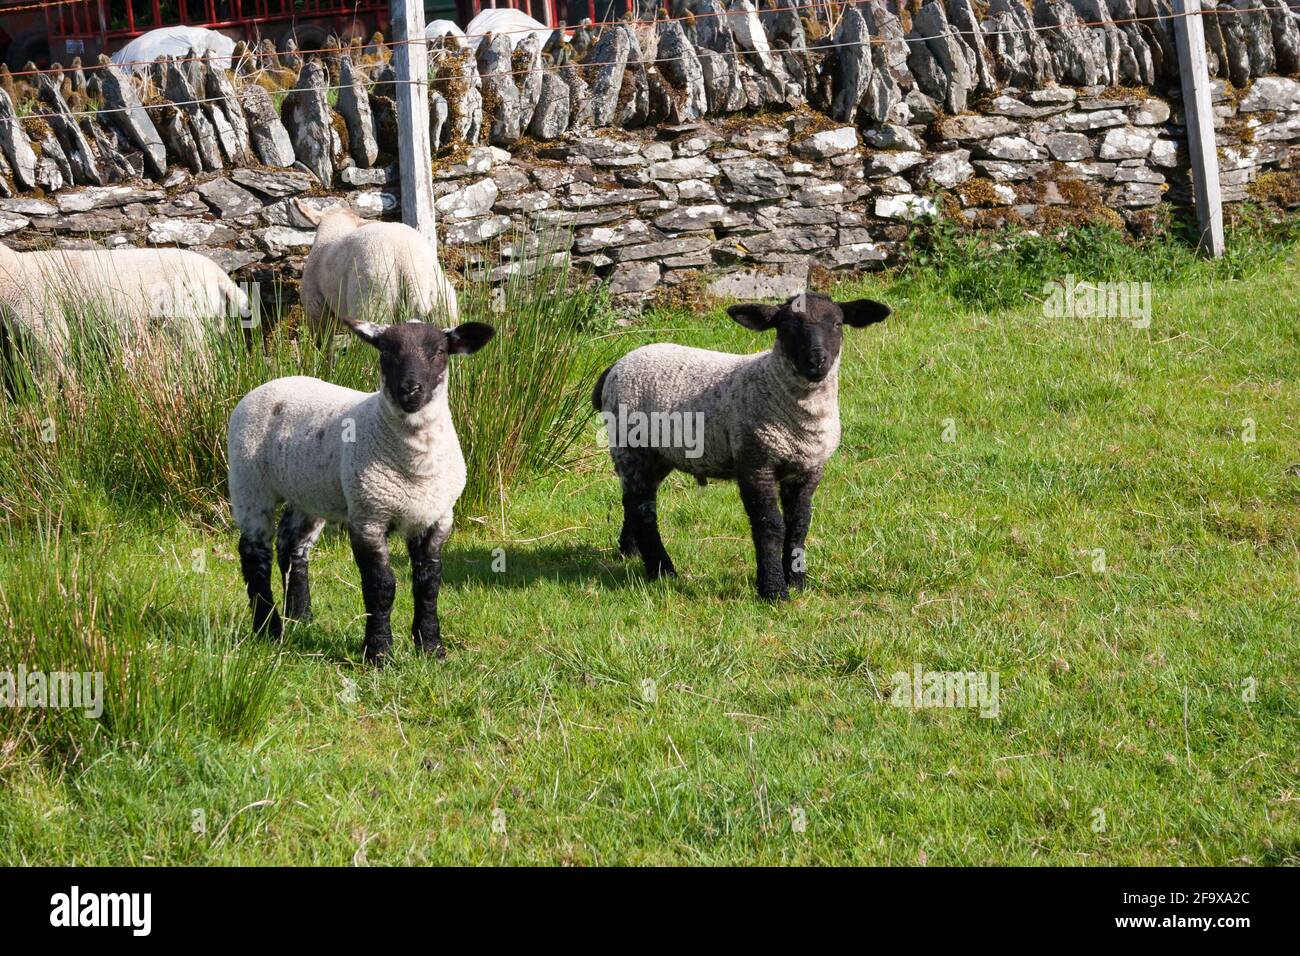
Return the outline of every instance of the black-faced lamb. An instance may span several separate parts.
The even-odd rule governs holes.
[[[271,545],[274,537],[285,597],[285,616],[300,620],[309,618],[308,554],[327,521],[345,523],[360,572],[367,619],[363,657],[370,662],[382,660],[391,646],[390,616],[396,583],[389,562],[387,537],[394,530],[405,538],[410,555],[415,603],[412,637],[421,649],[443,656],[437,605],[441,576],[441,549],[453,526],[453,508],[466,483],[466,467],[447,402],[448,355],[474,353],[494,335],[492,326],[471,322],[446,331],[420,321],[383,326],[343,319],[354,335],[380,351],[380,389],[370,395],[305,376],[276,379],[249,392],[232,411],[228,431],[229,487],[233,519],[241,532],[238,548],[256,633],[267,629],[277,639],[283,630],[271,593]],[[281,503],[286,505],[277,530],[274,513]]]
[[[756,355],[738,355],[668,344],[652,344],[630,352],[600,375],[593,392],[593,406],[606,420],[613,463],[622,485],[624,516],[618,550],[627,557],[640,552],[650,579],[677,573],[661,541],[657,517],[657,489],[674,469],[694,475],[702,483],[709,478],[736,480],[748,516],[757,557],[757,591],[765,599],[788,599],[790,587],[803,588],[807,577],[803,545],[810,525],[812,496],[840,439],[838,378],[843,326],[863,327],[886,319],[891,309],[870,299],[838,303],[823,295],[803,292],[781,305],[743,304],[728,308],[731,318],[749,330],[776,330],[774,347]]]

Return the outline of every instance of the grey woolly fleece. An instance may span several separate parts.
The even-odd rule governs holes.
[[[699,477],[734,478],[743,447],[751,458],[759,451],[768,462],[785,462],[812,473],[829,459],[839,444],[838,357],[824,381],[812,383],[798,374],[777,345],[758,355],[738,355],[669,344],[652,344],[632,351],[608,369],[598,399],[602,411],[616,416],[630,412],[701,414],[704,430],[701,456],[688,458],[686,447],[655,447],[660,457],[677,469]]]
[[[449,533],[454,505],[466,485],[466,467],[448,405],[446,375],[428,404],[410,415],[392,403],[385,390],[367,394],[304,376],[277,379],[252,390],[239,402],[231,416],[228,433],[229,487],[234,521],[249,539],[268,546],[273,536],[275,507],[282,501],[304,515],[347,524],[354,529],[382,538],[391,528],[406,537],[434,526]]]

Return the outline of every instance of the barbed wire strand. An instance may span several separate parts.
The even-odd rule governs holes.
[[[137,108],[154,109],[226,101],[228,97],[218,96],[178,102],[168,101],[153,103],[141,103],[139,107],[100,108],[95,110],[60,112],[21,115],[17,119],[48,119],[63,116],[78,117],[130,112]],[[791,50],[785,47],[772,47],[767,51],[770,55],[786,52],[792,53],[821,51],[895,42],[885,38],[869,37],[864,40],[839,43],[819,44],[804,51]],[[563,66],[543,66],[536,68],[478,73],[479,78],[509,77],[563,69]],[[984,36],[1021,34],[1064,29],[1060,26],[1037,27],[1000,31]],[[1084,22],[1066,26],[1103,26],[1108,23],[1133,22],[1170,19],[1165,16],[1159,16],[1112,21]],[[651,66],[661,63],[679,62],[697,58],[696,54],[692,53],[677,57],[657,58],[645,65]],[[282,90],[285,96],[296,92],[340,90],[349,87],[344,85]],[[717,56],[741,58],[755,51],[738,48],[730,51],[706,51]],[[386,79],[373,85],[382,86],[393,84],[428,85],[429,81],[419,80]],[[1267,13],[1276,8],[1262,7],[1239,10],[1215,11],[1227,15],[1236,15],[1250,13]],[[589,61],[565,65],[585,68],[609,65],[618,65],[618,61]],[[907,37],[908,42],[947,38],[951,34],[940,34],[935,36]],[[168,59],[159,62],[171,63],[181,62],[180,58]],[[1193,16],[1196,12],[1175,14],[1171,16]],[[1292,9],[1300,9],[1300,5],[1285,5]],[[436,83],[440,77],[436,77],[431,81]],[[663,21],[641,21],[647,23]]]
[[[1191,16],[1233,17],[1245,14],[1271,14],[1278,6],[1241,9],[1212,9],[1093,21],[1082,21],[1059,25],[1032,25],[1026,28],[979,31],[982,38],[1057,31],[1081,27],[1096,27],[1171,20]],[[362,50],[389,49],[416,43],[436,44],[448,37],[463,40],[528,33],[553,32],[559,27],[523,28],[430,38],[426,37],[363,43]],[[729,10],[709,11],[653,20],[615,20],[586,24],[589,29],[623,25],[632,26],[651,26],[671,22],[694,22],[704,18],[744,16]],[[910,43],[946,38],[950,33],[924,36],[870,37],[863,41],[841,44],[815,43],[806,47],[810,52],[866,44]],[[282,57],[291,55],[306,56],[331,53],[348,54],[354,47],[350,44],[289,52],[264,51],[249,46],[237,60]],[[816,10],[851,5],[828,0],[755,10],[758,15],[785,10]],[[115,67],[148,66],[165,60],[156,58],[149,60],[133,60],[100,64],[82,64],[80,68],[83,73]],[[175,63],[200,62],[212,57],[232,60],[232,66],[236,65],[234,56],[209,52],[202,55],[171,57],[165,59]],[[11,77],[45,74],[51,70],[32,70],[9,71]],[[48,0],[39,6],[56,6],[86,0]],[[1300,4],[1283,3],[1280,7],[1293,11],[1300,11]],[[579,63],[583,66],[609,65],[608,61]],[[690,58],[680,57],[654,61],[671,62]],[[786,47],[770,47],[769,52],[790,49]],[[513,71],[509,76],[530,71]],[[0,8],[7,12],[16,8]],[[962,34],[955,26],[952,31]],[[65,71],[75,69],[66,65]],[[508,75],[502,73],[480,75]]]

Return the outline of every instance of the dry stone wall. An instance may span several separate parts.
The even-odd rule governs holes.
[[[688,281],[706,281],[718,294],[776,296],[804,286],[809,269],[862,270],[889,261],[914,220],[941,215],[973,229],[1009,222],[1045,229],[1096,220],[1153,231],[1191,194],[1173,27],[1168,0],[930,0],[905,11],[889,0],[843,6],[832,31],[794,0],[777,0],[760,10],[749,0],[692,0],[683,19],[578,27],[571,37],[511,44],[506,36],[485,37],[475,51],[452,39],[432,44],[430,109],[437,215],[444,256],[504,277],[544,256],[568,255],[629,298]],[[315,55],[239,49],[231,71],[191,58],[156,63],[133,75],[106,62],[16,77],[0,73],[0,234],[12,247],[175,245],[202,251],[242,278],[296,278],[313,236],[289,200],[296,196],[318,205],[345,202],[372,219],[397,217],[395,80],[384,44],[353,42]],[[1300,206],[1300,17],[1282,0],[1205,4],[1219,154],[1225,198]],[[516,241],[523,229],[541,230],[541,239]]]

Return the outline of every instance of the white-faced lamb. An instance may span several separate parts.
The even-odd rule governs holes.
[[[675,469],[695,476],[703,484],[708,478],[736,480],[749,519],[757,560],[757,591],[765,600],[788,599],[790,587],[802,588],[806,581],[805,539],[810,525],[812,496],[840,439],[838,374],[844,325],[861,327],[882,321],[891,313],[886,305],[867,299],[838,303],[823,295],[803,292],[781,305],[746,304],[729,307],[728,314],[742,326],[757,331],[776,330],[774,347],[756,355],[738,355],[668,344],[653,344],[633,350],[600,375],[593,392],[593,406],[607,420],[612,461],[621,482],[624,515],[618,550],[627,557],[640,552],[649,578],[677,574],[661,540],[657,517],[657,491],[662,481]],[[688,433],[691,421],[699,421],[700,434],[690,441],[671,440]]]
[[[248,314],[249,298],[213,260],[192,251],[166,248],[117,250],[58,250],[18,252],[0,244],[0,319],[15,323],[9,333],[38,345],[58,366],[69,341],[68,314],[115,323],[115,328],[104,330],[129,340],[160,328],[185,346],[196,347],[205,339],[205,320]]]
[[[249,392],[233,410],[228,428],[229,489],[233,518],[241,533],[238,549],[256,631],[281,637],[282,625],[271,592],[271,545],[274,537],[285,596],[285,616],[299,621],[310,617],[308,554],[327,521],[345,523],[360,572],[366,617],[364,658],[380,662],[391,646],[390,616],[396,583],[389,563],[387,537],[394,530],[405,538],[411,561],[415,608],[412,637],[421,649],[443,656],[437,605],[441,576],[441,547],[452,530],[453,508],[466,483],[466,467],[447,402],[448,355],[475,353],[494,335],[493,327],[473,322],[445,331],[419,320],[385,326],[341,319],[356,336],[380,352],[380,389],[370,395],[305,376],[276,379]],[[276,530],[275,511],[282,502],[285,508]]]
[[[452,325],[460,319],[455,291],[440,267],[435,247],[414,228],[401,223],[366,221],[345,205],[336,205],[319,212],[297,198],[294,202],[298,212],[318,229],[305,265],[300,289],[304,314],[310,328],[319,334],[332,331],[334,317],[347,315],[359,321],[400,313],[432,317]]]

